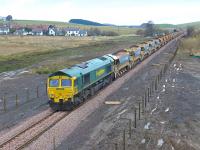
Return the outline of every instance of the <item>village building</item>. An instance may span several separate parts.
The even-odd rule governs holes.
[[[55,26],[51,25],[48,27],[48,35],[53,36],[57,35],[56,34],[56,30]]]
[[[9,34],[10,30],[9,28],[5,26],[1,26],[0,29],[0,35],[5,35]]]
[[[87,31],[78,29],[76,28],[69,28],[65,29],[66,33],[65,36],[87,36]]]
[[[32,29],[33,36],[34,35],[39,36],[43,36],[44,34],[42,29],[36,28],[34,29]]]

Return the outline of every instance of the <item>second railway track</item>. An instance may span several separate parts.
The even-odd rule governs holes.
[[[41,135],[48,130],[53,127],[56,123],[60,121],[64,118],[70,113],[68,112],[52,112],[52,113],[35,123],[30,126],[27,128],[23,130],[19,133],[13,136],[8,140],[4,142],[0,145],[0,149],[3,150],[16,150],[21,149],[27,146],[35,140]]]

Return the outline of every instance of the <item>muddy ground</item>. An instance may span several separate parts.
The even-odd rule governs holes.
[[[124,145],[123,138],[123,134],[125,130],[125,148],[130,150],[137,149],[165,149],[163,150],[176,149],[200,149],[200,138],[199,140],[200,132],[200,103],[199,99],[200,95],[200,60],[197,58],[188,57],[184,58],[175,58],[167,72],[160,83],[158,90],[151,96],[150,100],[139,121],[137,117],[137,126],[135,129],[134,114],[135,108],[138,108],[138,103],[144,95],[145,89],[155,78],[155,77],[160,71],[162,64],[166,63],[172,55],[170,54],[175,51],[175,46],[171,45],[161,54],[155,59],[150,62],[144,69],[140,71],[124,84],[118,91],[107,97],[107,100],[121,101],[121,105],[103,105],[84,120],[82,122],[78,127],[66,140],[62,142],[58,149],[80,150],[99,149],[105,150],[114,149],[122,150]],[[131,120],[131,130],[129,126],[129,120]]]

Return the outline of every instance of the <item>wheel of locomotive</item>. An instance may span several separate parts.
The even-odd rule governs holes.
[[[71,102],[69,102],[66,104],[61,104],[60,107],[60,111],[72,111],[75,107],[76,106],[75,102],[69,101]]]
[[[94,91],[94,87],[91,87],[90,92],[90,96],[94,96],[95,92]]]
[[[53,105],[55,106],[52,105],[50,106],[53,111],[60,111],[58,106]]]

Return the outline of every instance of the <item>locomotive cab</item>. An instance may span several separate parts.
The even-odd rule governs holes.
[[[69,77],[65,75],[53,75],[48,78],[47,86],[48,96],[50,100],[50,103],[57,104],[61,103],[65,103],[73,101],[73,97],[76,92],[77,92],[76,77]]]

